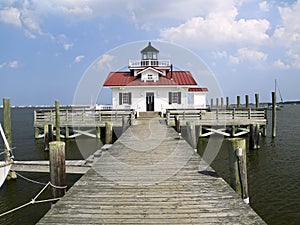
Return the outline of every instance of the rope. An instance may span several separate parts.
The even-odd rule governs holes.
[[[30,201],[22,205],[8,211],[1,214],[0,213],[0,217],[1,217],[8,214],[23,208],[29,205],[41,203],[56,201],[60,200],[62,198],[56,198],[40,200],[36,200],[44,191],[48,186],[51,186],[55,188],[66,188],[66,186],[64,187],[54,186],[56,185],[51,184],[51,182],[48,182],[34,198]]]
[[[49,185],[54,188],[59,189],[65,189],[68,187],[66,186],[57,186],[55,185],[50,182],[49,181]]]
[[[26,180],[33,183],[43,185],[47,185],[47,183],[43,183],[38,181],[33,180],[22,175],[13,170],[12,171],[14,172],[19,176],[25,180]]]
[[[49,181],[48,183],[44,183],[37,181],[33,180],[22,175],[13,170],[12,171],[14,172],[19,176],[24,179],[30,182],[42,185],[48,185],[48,184],[52,187],[58,189],[65,189],[68,187],[66,186],[57,186],[53,184]]]

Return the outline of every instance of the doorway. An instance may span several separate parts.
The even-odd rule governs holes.
[[[154,111],[154,92],[148,92],[150,93],[146,93],[146,110],[149,111]]]

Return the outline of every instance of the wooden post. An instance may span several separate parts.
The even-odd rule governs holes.
[[[263,137],[266,137],[267,135],[267,126],[265,125],[261,128],[263,129],[262,134]]]
[[[56,100],[55,103],[55,112],[56,118],[55,116],[56,120],[56,141],[60,141],[60,105],[58,100]]]
[[[4,156],[4,160],[7,161],[7,162],[12,160],[11,158],[13,155],[11,150],[12,146],[12,141],[11,122],[11,116],[10,99],[8,98],[4,98],[3,101],[3,125],[4,133],[6,137],[7,141],[7,143],[10,149],[6,149],[8,148],[5,146],[6,152],[5,150]],[[6,178],[8,180],[13,179],[13,180],[18,178],[15,172],[10,170]]]
[[[106,125],[105,138],[105,143],[108,144],[112,144],[112,133],[113,135],[112,128],[112,122],[106,122],[105,125]]]
[[[65,138],[68,139],[70,138],[70,133],[69,128],[67,125],[65,128]]]
[[[60,141],[53,141],[55,142],[50,142],[49,146],[50,146],[49,156],[50,164],[50,181],[52,185],[52,197],[55,198],[60,198],[65,194],[66,190],[66,176],[65,155],[65,143]],[[53,186],[57,186],[57,188],[53,187]]]
[[[212,109],[213,107],[213,98],[211,98],[210,108]]]
[[[219,98],[216,98],[216,108],[220,107],[219,106]]]
[[[229,97],[226,97],[226,108],[229,108]]]
[[[249,96],[247,95],[245,95],[245,107],[248,108],[249,108]]]
[[[40,137],[39,134],[39,128],[37,127],[34,128],[34,133],[35,139],[38,139]]]
[[[246,143],[245,139],[241,138],[229,138],[228,140],[227,138],[229,157],[230,171],[231,181],[231,185],[235,191],[239,194],[246,203],[249,203],[248,185],[247,178],[246,156]]]
[[[96,127],[96,137],[99,139],[101,139],[101,127],[97,126],[99,127]]]
[[[180,136],[181,134],[181,133],[180,118],[178,114],[177,116],[174,116],[175,122],[175,126],[176,130]]]
[[[197,148],[197,143],[198,137],[196,137],[195,126],[194,122],[190,121],[188,121],[186,122],[187,130],[188,141],[194,150],[195,149]]]
[[[277,119],[276,112],[276,92],[272,92],[272,136],[273,138],[276,137],[276,117]]]
[[[253,150],[255,149],[259,149],[260,147],[260,129],[259,124],[251,124],[250,126],[249,143],[249,149]]]
[[[11,118],[10,103],[10,99],[8,98],[4,98],[3,101],[3,121],[4,119],[3,125],[4,133],[6,137],[9,147],[12,148],[12,141],[11,124]],[[10,156],[12,153],[13,152],[5,151],[5,153],[4,157],[5,161],[10,161]],[[6,150],[6,147],[5,148]]]
[[[221,108],[225,107],[224,106],[224,99],[225,98],[221,97]]]
[[[240,108],[240,96],[237,96],[237,106],[235,107]]]
[[[37,127],[34,128],[34,133],[35,139],[38,139],[39,137],[39,128]],[[37,115],[36,117],[36,111],[34,111],[34,123],[37,119],[36,120]]]
[[[255,100],[256,108],[259,108],[259,95],[257,92],[255,95]]]
[[[49,143],[53,141],[54,140],[53,135],[53,128],[52,124],[45,124],[44,127],[44,139],[45,151],[49,151]]]
[[[199,125],[199,135],[198,136],[199,138],[202,137],[203,132],[202,129],[202,125]]]
[[[125,132],[128,127],[128,116],[127,115],[123,115],[122,118],[122,132]]]
[[[44,150],[47,151],[49,150],[49,135],[48,130],[49,132],[48,125],[49,124],[44,124]]]
[[[230,126],[230,137],[234,137],[235,135],[235,130],[236,130],[234,125]]]

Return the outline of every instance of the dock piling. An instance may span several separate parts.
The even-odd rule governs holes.
[[[240,96],[237,96],[237,103],[236,108],[240,108]]]
[[[8,98],[4,98],[3,101],[3,123],[4,133],[6,137],[8,144],[11,149],[12,146],[12,141],[11,124],[11,118],[10,103],[10,99]],[[10,161],[10,155],[11,153],[6,151],[5,156],[5,161]]]
[[[226,97],[226,108],[229,108],[229,103],[230,105],[229,101],[229,97]]]
[[[55,103],[55,112],[56,124],[55,128],[56,126],[56,141],[60,141],[60,104],[58,100],[56,100]]]
[[[54,140],[53,133],[53,125],[51,124],[45,124],[44,127],[44,139],[45,147],[45,151],[49,151],[49,143],[53,141]]]
[[[239,194],[246,203],[249,203],[248,185],[247,178],[246,156],[246,143],[245,139],[241,138],[229,138],[228,140],[227,138],[229,157],[230,176],[231,178],[231,185],[235,191]]]
[[[255,95],[255,102],[256,108],[259,108],[259,95],[257,92]]]
[[[196,136],[195,125],[195,123],[191,121],[187,121],[186,123],[187,129],[188,142],[189,142],[193,149],[196,149],[197,145],[198,136]]]
[[[277,119],[276,110],[276,92],[272,92],[272,136],[273,138],[276,137],[276,117]]]
[[[60,141],[54,141],[49,143],[49,149],[50,170],[50,180],[52,188],[52,197],[55,198],[59,198],[63,196],[65,194],[66,190],[66,175],[65,154],[65,143]]]
[[[174,116],[175,122],[175,127],[178,134],[181,135],[181,129],[180,122],[180,118],[177,114],[177,116]]]
[[[260,147],[260,129],[259,124],[251,124],[250,126],[249,143],[249,148],[250,150],[259,149]]]
[[[68,126],[66,126],[65,129],[65,139],[69,139],[70,137],[70,130]]]
[[[113,136],[112,127],[112,123],[110,122],[106,122],[105,125],[106,126],[105,129],[105,143],[108,144],[112,144],[112,134]]]
[[[99,139],[101,139],[101,127],[97,126],[96,129],[96,137]]]
[[[129,125],[129,119],[127,115],[123,115],[122,118],[122,132],[124,132],[128,129]]]
[[[3,118],[4,122],[3,123],[4,133],[6,137],[9,147],[10,148],[12,148],[12,141],[11,122],[11,114],[10,99],[8,98],[4,98],[3,101]],[[11,161],[12,151],[6,148],[6,145],[5,148],[8,151],[5,151],[4,156],[4,160],[7,161]],[[6,179],[8,180],[12,179],[16,179],[17,177],[16,173],[13,171],[9,171],[9,172]]]
[[[247,95],[245,95],[245,107],[248,108],[249,108],[249,96]]]

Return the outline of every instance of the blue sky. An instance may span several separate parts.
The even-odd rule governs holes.
[[[259,93],[262,101],[270,101],[275,79],[277,79],[284,100],[300,100],[300,1],[229,0],[224,1],[216,0],[169,0],[165,1],[153,0],[55,0],[48,1],[33,0],[1,0],[0,5],[0,31],[1,35],[0,44],[0,98],[10,97],[12,105],[36,105],[53,104],[56,99],[60,100],[61,104],[72,104],[76,89],[87,68],[99,57],[112,49],[130,42],[145,41],[145,47],[149,40],[159,40],[174,43],[186,48],[198,55],[214,74],[219,83],[224,95],[235,101],[235,96],[248,94],[253,102],[255,92]]]

